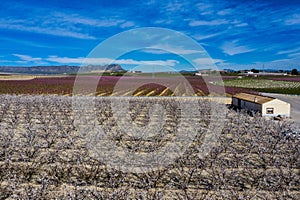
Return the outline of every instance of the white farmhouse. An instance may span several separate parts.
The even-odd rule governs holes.
[[[288,103],[275,98],[258,95],[251,94],[245,93],[238,93],[232,97],[232,104],[236,107],[241,109],[245,109],[251,111],[256,111],[260,112],[262,116],[275,116],[290,117],[290,104]]]

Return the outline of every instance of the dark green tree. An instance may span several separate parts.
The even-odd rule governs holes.
[[[292,69],[291,74],[294,75],[298,75],[298,70],[296,69]]]
[[[251,68],[251,72],[255,73],[259,73],[259,70],[253,68],[252,70]]]

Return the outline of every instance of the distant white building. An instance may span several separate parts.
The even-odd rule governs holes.
[[[244,75],[245,76],[256,76],[254,77],[261,76],[287,76],[287,73],[279,73],[275,72],[277,73],[273,72],[275,73],[269,72],[263,72],[255,73],[251,71],[247,71],[249,72],[245,72]]]
[[[131,71],[131,73],[142,73],[142,71]]]
[[[232,97],[232,104],[236,107],[241,109],[245,109],[251,111],[256,111],[260,112],[262,116],[271,116],[269,117],[275,116],[290,117],[290,104],[288,103],[275,98],[258,95],[249,94],[245,93],[238,93]]]

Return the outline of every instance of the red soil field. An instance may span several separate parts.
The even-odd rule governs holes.
[[[126,92],[136,96],[170,96],[174,95],[174,92],[165,86],[157,84],[161,81],[169,83],[170,88],[179,88],[183,89],[188,86],[182,82],[178,80],[178,77],[155,77],[154,79],[151,77],[122,77],[122,88],[135,89],[130,91],[124,91],[124,93],[114,93],[115,85],[121,80],[121,76],[102,76],[98,83],[96,91],[88,95],[109,96],[113,94],[118,95],[124,95]],[[65,77],[53,77],[37,78],[30,80],[0,80],[0,94],[14,94],[18,95],[22,94],[31,95],[67,95],[72,96],[76,76],[67,76]],[[220,94],[224,91],[222,87],[211,83],[220,79],[216,77],[205,77],[206,82],[202,77],[196,76],[186,76],[185,78],[193,89],[196,96],[202,96]],[[94,76],[82,76],[80,79],[80,85],[84,85],[83,88],[89,88],[92,84],[92,80],[96,81],[100,77]],[[225,87],[225,91],[227,95],[235,94],[241,92],[255,92],[250,90],[236,87]],[[221,77],[224,79],[236,78],[234,77]],[[86,95],[86,90],[81,93]],[[152,82],[147,84],[142,84],[146,82]],[[210,91],[207,89],[210,88]]]

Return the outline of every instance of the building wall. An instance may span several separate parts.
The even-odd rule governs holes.
[[[290,104],[285,102],[278,99],[274,99],[274,100],[264,103],[262,107],[262,116],[275,116],[282,115],[280,116],[290,117]],[[274,113],[272,114],[267,114],[267,108],[274,108]]]
[[[240,108],[243,109],[249,110],[258,111],[262,113],[262,116],[275,116],[282,115],[280,116],[290,117],[290,104],[285,102],[278,99],[275,99],[271,101],[265,103],[261,105],[253,102],[250,102],[242,100],[241,101],[240,107],[239,107],[238,100],[237,98],[232,98],[232,105],[233,105]],[[267,108],[273,108],[273,114],[267,114]]]
[[[222,104],[224,104],[228,105],[232,104],[232,98],[230,97],[211,97],[207,96],[209,97],[203,96],[205,97],[199,97],[199,98],[212,101]]]
[[[236,106],[237,108],[238,106],[238,99],[233,97],[232,100],[232,105]]]
[[[257,111],[261,112],[262,106],[262,105],[251,102],[245,101],[242,100],[241,102],[241,106],[243,109]]]
[[[233,105],[240,108],[243,109],[250,110],[257,111],[261,112],[262,110],[262,105],[252,102],[248,102],[248,101],[241,100],[241,104],[240,107],[239,107],[238,103],[238,99],[236,98],[232,98],[232,105]]]

